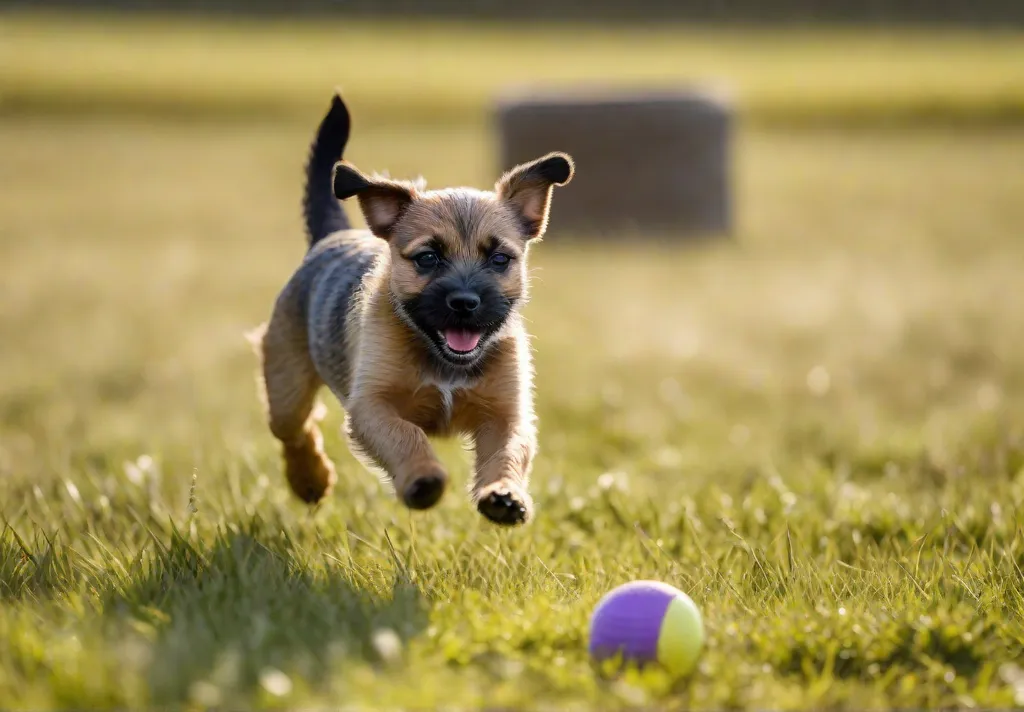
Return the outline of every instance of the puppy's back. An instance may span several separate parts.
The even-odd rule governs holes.
[[[310,250],[295,277],[303,305],[302,314],[307,326],[310,353],[321,379],[343,403],[347,398],[350,379],[352,346],[347,328],[357,296],[365,280],[387,250],[386,243],[364,230],[344,230],[321,240]]]

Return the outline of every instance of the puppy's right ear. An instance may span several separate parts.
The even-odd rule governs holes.
[[[354,196],[358,197],[360,207],[369,228],[377,236],[386,240],[392,236],[394,228],[404,212],[416,197],[415,189],[399,182],[378,178],[368,178],[352,165],[342,161],[335,165],[332,178],[334,194],[341,201]]]
[[[335,197],[341,200],[345,200],[370,187],[370,181],[355,167],[343,161],[340,161],[334,165],[332,178]]]

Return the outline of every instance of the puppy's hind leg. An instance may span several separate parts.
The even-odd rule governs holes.
[[[279,310],[275,310],[274,316],[258,339],[258,348],[262,361],[262,379],[270,431],[281,442],[287,480],[294,494],[307,503],[316,503],[328,493],[336,480],[335,468],[324,452],[322,435],[313,412],[317,394],[322,385],[308,352],[305,329]]]

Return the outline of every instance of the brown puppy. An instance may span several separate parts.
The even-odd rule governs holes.
[[[568,155],[553,153],[513,169],[500,178],[492,192],[461,188],[426,191],[422,185],[368,176],[340,160],[349,135],[350,117],[342,99],[336,95],[311,148],[304,204],[310,251],[277,299],[271,318],[257,335],[270,430],[282,443],[287,478],[294,492],[306,502],[316,502],[328,493],[335,479],[334,467],[323,452],[321,435],[312,414],[318,390],[326,384],[346,410],[345,430],[354,453],[367,465],[384,472],[407,507],[430,509],[443,495],[448,478],[426,437],[469,434],[475,446],[474,476],[469,491],[480,513],[496,523],[510,525],[528,521],[533,511],[527,483],[536,446],[530,350],[519,310],[527,297],[527,250],[545,232],[552,188],[570,181],[574,167]],[[356,197],[370,230],[352,230],[338,201]]]

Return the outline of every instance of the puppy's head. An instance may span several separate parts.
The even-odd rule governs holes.
[[[458,188],[423,192],[415,184],[365,175],[344,161],[336,164],[333,179],[335,196],[342,200],[356,195],[370,231],[389,243],[391,252],[390,289],[392,302],[403,321],[425,341],[433,355],[451,367],[473,367],[524,298],[526,290],[526,255],[528,242],[541,238],[546,229],[553,186],[569,183],[574,169],[570,156],[555,152],[511,169],[498,180],[493,191]]]

